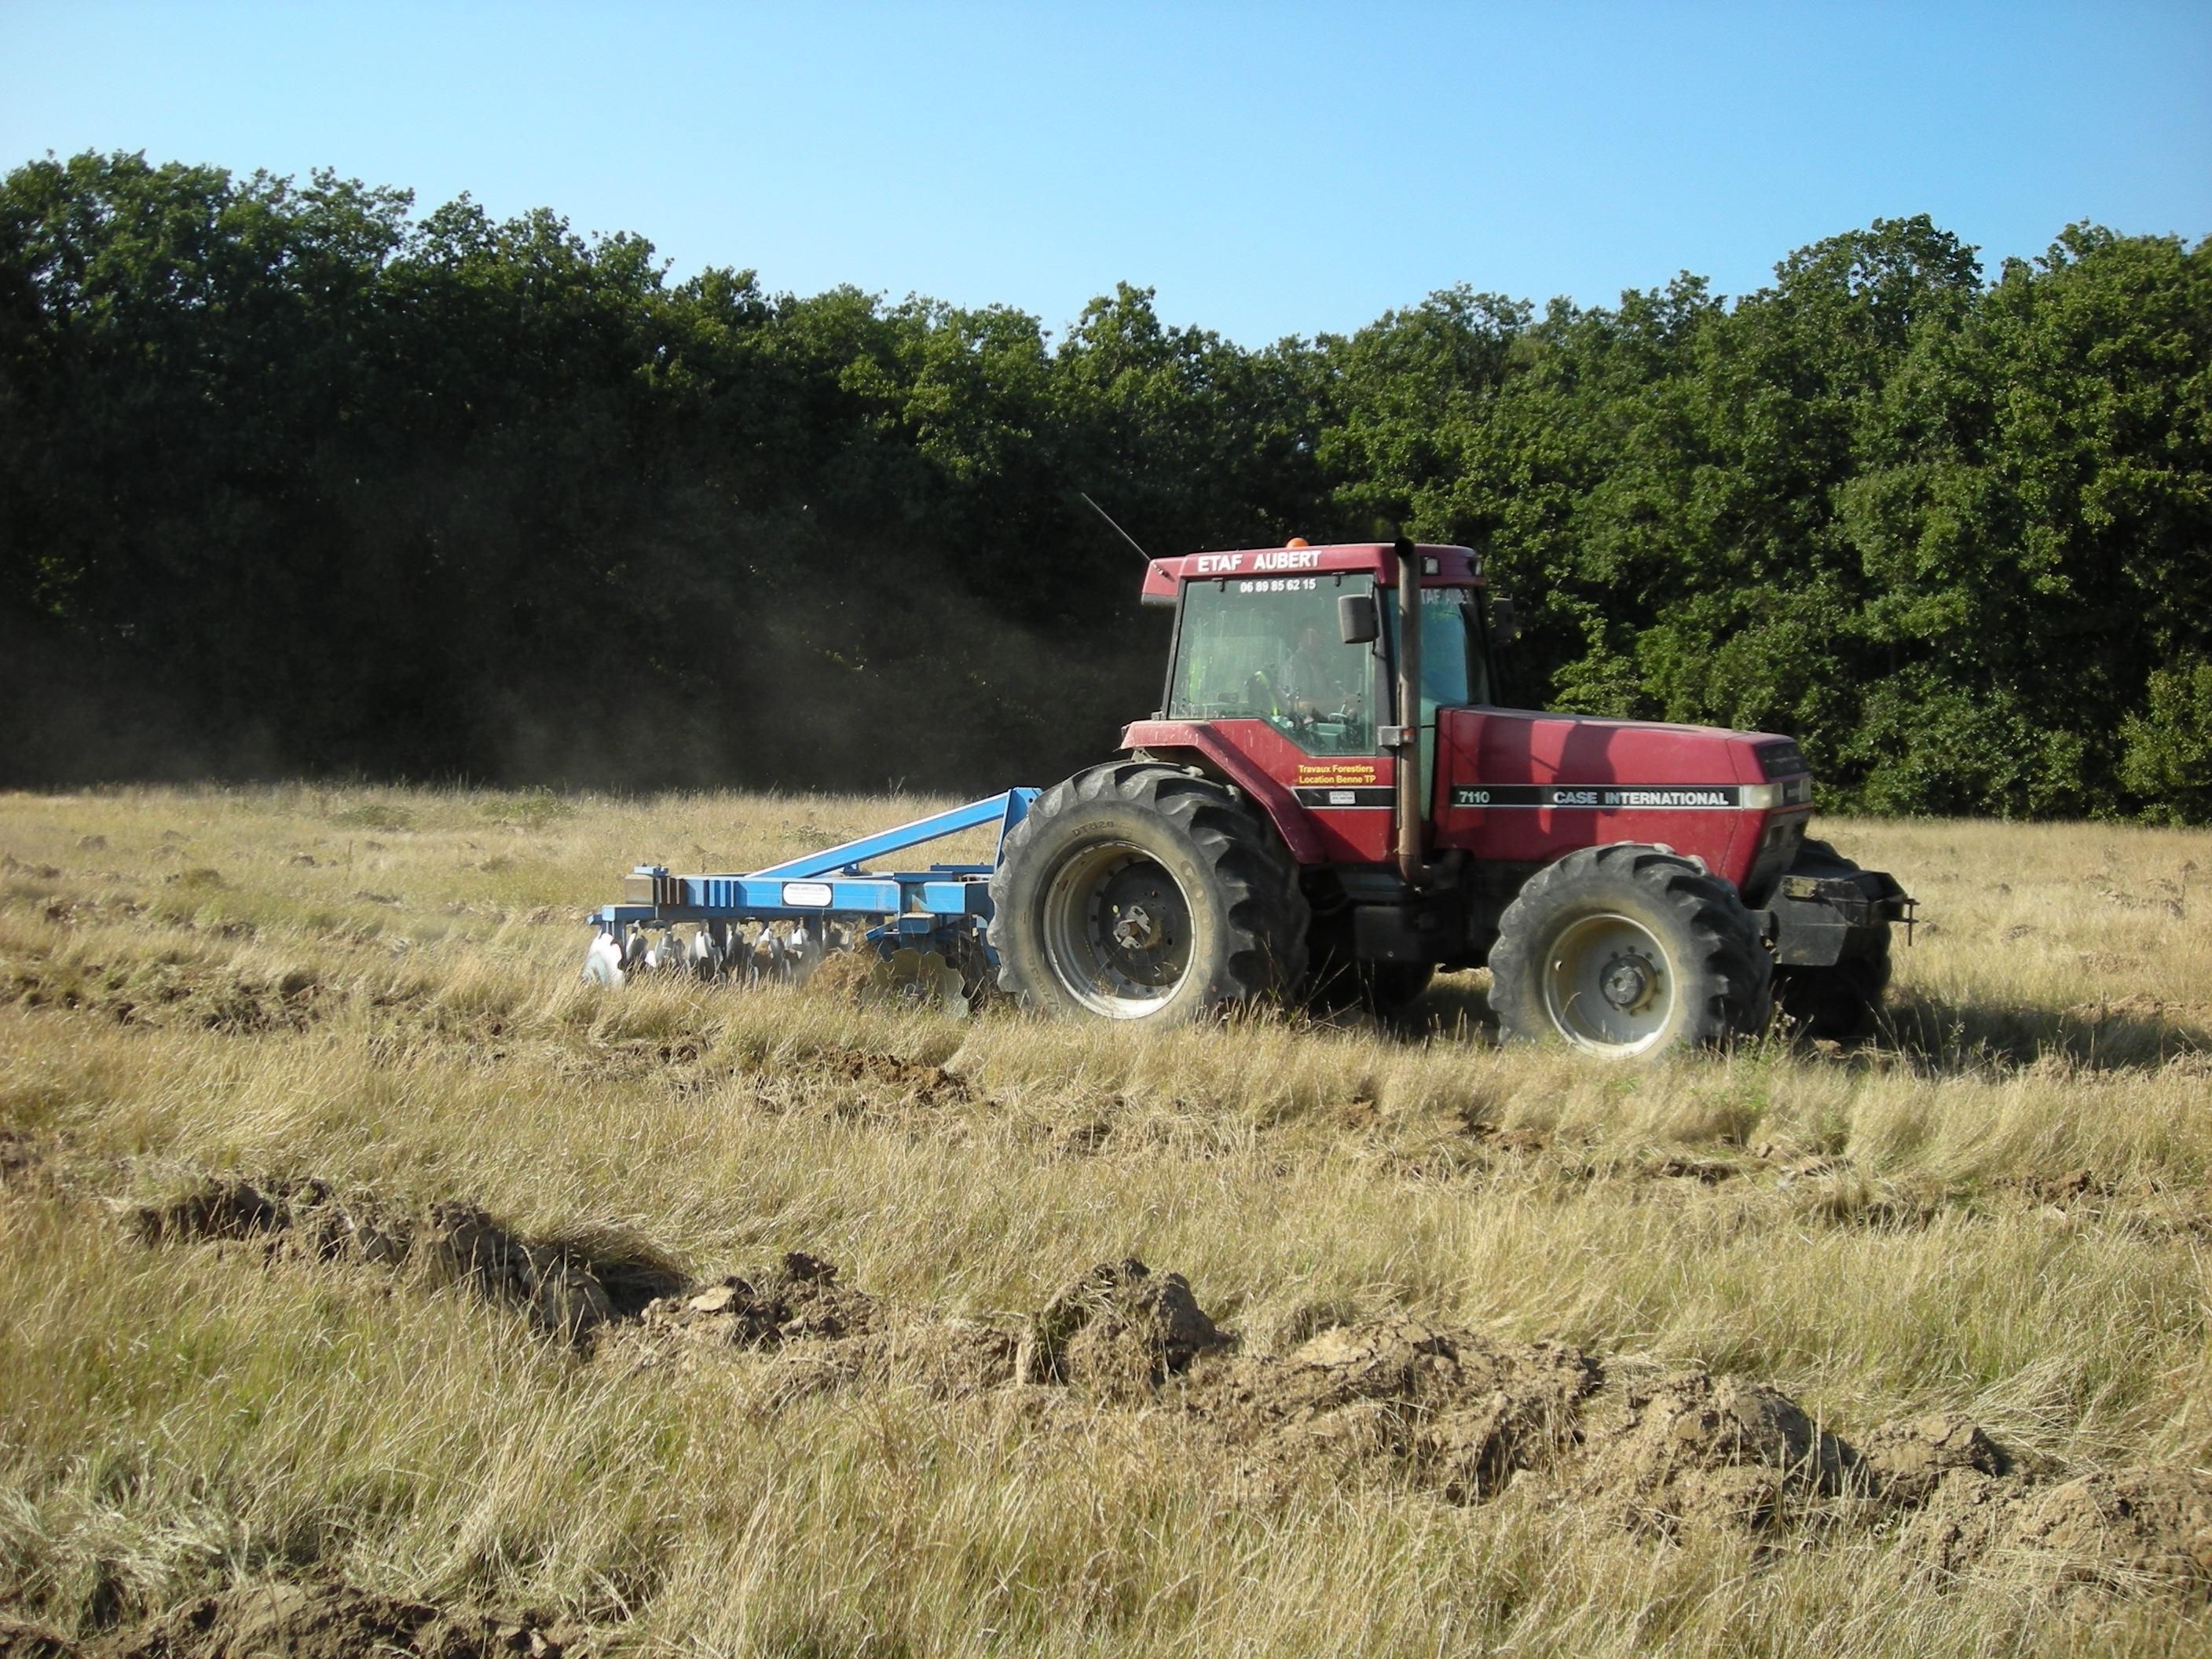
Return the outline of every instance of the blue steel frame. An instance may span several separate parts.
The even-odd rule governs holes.
[[[929,934],[948,925],[976,926],[993,914],[987,883],[1000,860],[1006,834],[1024,817],[1038,790],[1017,787],[1002,793],[749,874],[677,876],[662,866],[636,866],[632,879],[650,878],[656,901],[604,905],[588,918],[603,929],[617,932],[629,925],[872,920],[882,933]],[[987,864],[934,864],[920,872],[871,872],[862,867],[866,861],[995,823],[999,830],[992,861]]]

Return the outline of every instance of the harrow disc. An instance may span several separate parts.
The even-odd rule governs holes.
[[[610,934],[601,932],[596,933],[586,954],[581,976],[585,982],[618,988],[625,979],[622,949]]]
[[[705,927],[696,929],[684,946],[684,959],[686,967],[693,975],[702,980],[713,980],[720,971],[720,959]]]
[[[793,983],[803,983],[820,963],[821,948],[810,935],[805,923],[801,921],[795,925],[786,944],[783,974]]]
[[[802,984],[827,958],[854,950],[849,929],[836,924],[819,925],[818,933],[802,922],[789,926],[734,921],[651,929],[631,924],[619,931],[597,932],[586,954],[581,976],[586,981],[616,988],[644,975],[744,984]],[[910,998],[922,994],[918,988],[902,993]],[[755,930],[749,939],[744,930],[750,924]]]

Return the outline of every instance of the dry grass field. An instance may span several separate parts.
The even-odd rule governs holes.
[[[0,1653],[201,1656],[360,1651],[807,1655],[2167,1653],[2212,1648],[2212,836],[2108,827],[1833,822],[1815,832],[1901,878],[1932,920],[1899,963],[1884,1038],[1855,1053],[1787,1042],[1631,1070],[1490,1043],[1478,975],[1439,983],[1407,1030],[1267,1019],[1148,1036],[986,1012],[969,1022],[809,989],[579,985],[583,913],[642,857],[750,867],[922,811],[924,800],[690,796],[639,802],[294,787],[0,799]]]

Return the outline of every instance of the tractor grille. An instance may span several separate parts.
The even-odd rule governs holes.
[[[1765,778],[1770,781],[1808,773],[1809,769],[1798,745],[1795,741],[1785,740],[1760,746],[1756,751]]]

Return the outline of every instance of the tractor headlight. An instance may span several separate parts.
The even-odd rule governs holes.
[[[1810,800],[1810,777],[1800,776],[1783,781],[1743,786],[1741,790],[1741,805],[1758,810],[1769,810],[1805,804]]]

